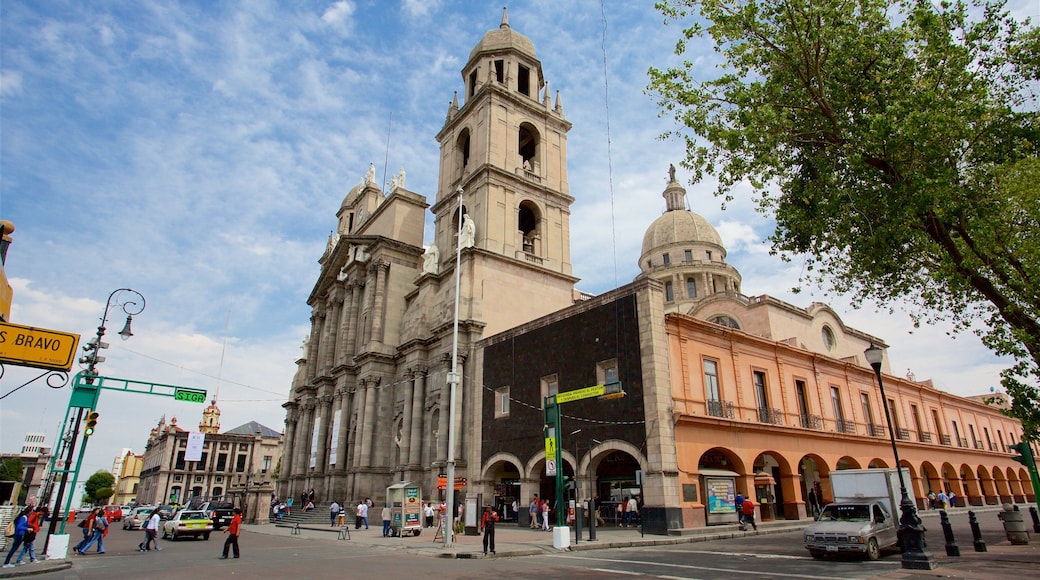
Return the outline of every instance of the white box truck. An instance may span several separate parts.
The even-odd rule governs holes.
[[[835,501],[825,506],[817,520],[803,531],[804,546],[814,558],[819,559],[829,554],[860,554],[871,560],[880,558],[881,550],[898,544],[901,493],[898,471],[893,468],[840,470],[831,472],[830,479]],[[908,494],[913,501],[912,489],[909,471],[904,467],[902,471]]]

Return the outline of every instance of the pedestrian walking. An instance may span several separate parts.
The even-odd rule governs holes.
[[[359,529],[363,524],[366,530],[369,528],[367,519],[368,515],[368,505],[364,501],[360,501],[356,508],[356,516],[355,529]]]
[[[757,525],[755,522],[755,504],[749,498],[744,500],[742,506],[743,520],[741,529],[745,531],[747,524],[750,524],[756,532],[757,530]]]
[[[494,512],[490,506],[485,506],[485,510],[481,522],[481,527],[484,533],[483,542],[483,552],[486,556],[490,548],[491,554],[495,554],[495,523],[500,520],[498,514]]]
[[[80,555],[86,555],[90,548],[95,542],[98,545],[97,554],[104,554],[105,550],[103,540],[108,531],[109,523],[103,511],[99,510],[94,520],[92,528],[93,532],[91,537],[78,551]]]
[[[385,505],[381,511],[381,516],[383,527],[383,537],[390,537],[391,533],[391,509],[389,505]]]
[[[233,517],[228,527],[223,531],[229,535],[224,544],[223,551],[221,559],[228,559],[229,548],[233,549],[233,558],[240,558],[240,553],[238,541],[240,532],[240,528],[242,520],[242,509],[237,507],[233,511]]]
[[[548,500],[543,500],[541,504],[542,526],[542,531],[550,531],[549,521],[550,517],[550,508]]]
[[[15,518],[14,525],[14,534],[11,538],[11,547],[4,561],[3,568],[12,568],[16,566],[10,562],[15,553],[21,546],[24,541],[25,535],[29,531],[28,518],[31,508],[27,507]]]
[[[144,552],[150,551],[153,543],[155,551],[160,551],[163,549],[159,546],[157,538],[161,519],[159,513],[158,509],[154,509],[145,525],[145,539],[138,547],[139,551]]]
[[[937,501],[938,509],[942,510],[946,509],[949,498],[945,491],[941,490],[937,496]]]
[[[24,557],[28,554],[30,563],[37,563],[37,558],[34,543],[40,529],[41,523],[46,517],[50,509],[44,505],[33,510],[28,515],[28,529],[23,537],[23,542],[22,551],[17,558],[15,564],[19,566],[23,564]]]
[[[331,527],[335,527],[337,520],[341,510],[340,505],[334,500],[330,506],[330,517]]]
[[[626,506],[626,524],[630,527],[638,525],[639,516],[638,509],[638,503],[634,495],[628,499]]]
[[[738,492],[736,495],[734,504],[735,508],[738,518],[738,526],[739,524],[743,530],[743,517],[742,508],[744,500],[742,493]]]
[[[74,552],[79,553],[80,549],[91,539],[93,532],[93,527],[94,521],[100,508],[93,508],[79,525],[81,529],[83,537],[81,541],[73,548]]]
[[[539,529],[539,518],[540,504],[538,494],[535,494],[529,505],[530,529]]]
[[[949,501],[950,507],[956,507],[956,496],[955,491],[951,490],[948,497]]]

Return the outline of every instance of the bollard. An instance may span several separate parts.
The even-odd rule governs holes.
[[[1038,512],[1036,507],[1030,506],[1029,510],[1033,523],[1033,529],[1034,533],[1040,534],[1040,517],[1038,517]]]
[[[1029,543],[1029,539],[1023,516],[1017,505],[1013,506],[1008,502],[1003,505],[1004,512],[1000,514],[1004,529],[1008,539],[1012,545],[1025,545]]]
[[[942,527],[946,543],[946,552],[948,556],[961,556],[960,551],[955,541],[953,530],[946,511],[941,509],[940,514]]]
[[[987,552],[987,548],[985,542],[982,540],[980,527],[974,511],[968,510],[969,522],[973,537],[974,550],[977,552]]]

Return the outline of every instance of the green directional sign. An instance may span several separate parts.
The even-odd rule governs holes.
[[[175,400],[196,403],[205,403],[207,398],[207,392],[203,390],[176,388],[174,395]]]

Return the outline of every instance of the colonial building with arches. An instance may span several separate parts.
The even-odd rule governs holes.
[[[289,396],[278,495],[289,498],[311,488],[322,502],[381,498],[389,483],[420,482],[428,499],[443,500],[446,490],[438,488],[451,455],[455,458],[461,496],[477,495],[504,511],[514,500],[525,506],[534,494],[554,497],[554,481],[546,476],[542,400],[550,394],[619,380],[627,395],[622,399],[576,401],[562,407],[562,469],[573,483],[572,497],[598,496],[608,506],[636,494],[641,500],[644,529],[655,534],[718,523],[730,516],[736,491],[758,498],[765,518],[804,518],[809,488],[829,498],[829,474],[836,469],[890,465],[882,404],[893,413],[904,460],[919,498],[929,489],[949,488],[973,504],[1030,497],[1027,475],[1010,458],[1006,445],[1020,440],[1021,426],[982,402],[946,394],[922,381],[893,377],[885,360],[886,401],[882,401],[862,351],[872,343],[885,349],[884,340],[848,326],[824,303],[803,308],[766,296],[748,296],[716,229],[686,207],[686,193],[671,170],[663,192],[665,212],[647,228],[634,282],[595,297],[576,291],[570,256],[571,195],[567,177],[567,122],[559,94],[552,95],[531,41],[511,28],[504,11],[501,24],[481,37],[461,70],[462,89],[453,96],[440,132],[439,177],[434,201],[407,189],[403,168],[388,185],[376,183],[374,166],[343,199],[310,297],[311,327]],[[456,448],[449,453],[450,373],[455,341],[456,277],[458,313],[457,349],[462,378],[458,394]],[[427,209],[434,215],[432,242],[423,237]]]

